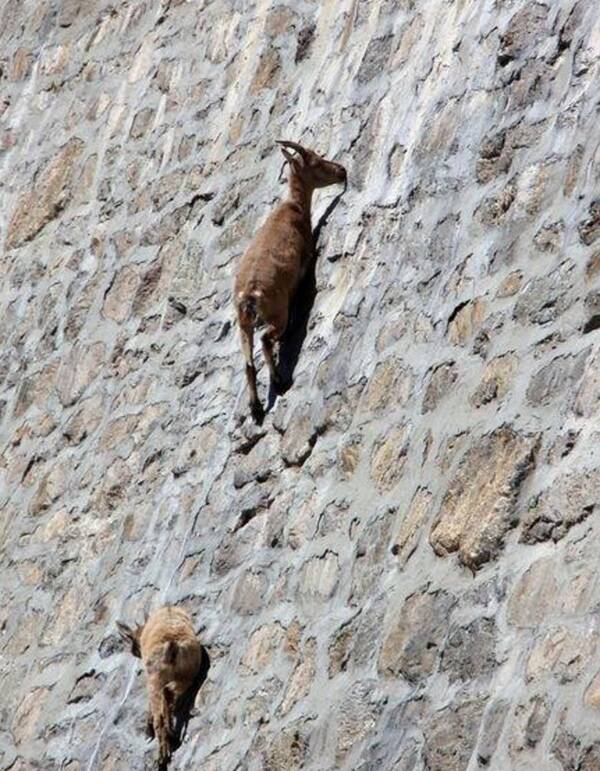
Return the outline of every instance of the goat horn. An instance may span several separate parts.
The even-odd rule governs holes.
[[[296,151],[304,158],[306,158],[306,150],[299,144],[295,142],[283,140],[276,140],[278,144],[283,145],[281,146],[288,147]]]

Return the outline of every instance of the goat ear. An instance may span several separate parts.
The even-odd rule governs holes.
[[[116,625],[122,639],[130,646],[131,653],[140,659],[141,655],[139,640],[141,630],[140,626],[133,630],[125,624],[117,620]]]
[[[287,150],[283,147],[280,147],[282,153],[287,161],[291,164],[294,160],[294,156]]]
[[[306,164],[302,156],[297,155],[293,155],[282,146],[281,150],[286,160],[289,164],[291,168],[296,170],[296,172],[299,172],[301,168]]]

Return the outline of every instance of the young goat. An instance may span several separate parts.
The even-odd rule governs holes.
[[[147,732],[152,739],[156,734],[159,745],[159,767],[164,768],[171,757],[173,732],[173,715],[177,707],[177,701],[190,689],[199,673],[202,662],[202,646],[197,638],[189,615],[182,608],[167,606],[158,609],[151,614],[143,625],[133,629],[120,622],[116,622],[119,632],[123,639],[130,644],[133,655],[142,659],[146,671],[149,702],[149,711],[147,719]]]
[[[313,242],[311,222],[311,202],[314,189],[338,183],[346,183],[346,171],[341,165],[325,159],[294,142],[278,141],[289,166],[289,197],[272,212],[258,231],[242,258],[234,287],[235,301],[243,351],[246,361],[246,372],[252,416],[258,424],[263,420],[264,412],[256,387],[256,371],[253,359],[253,338],[255,328],[264,324],[266,328],[262,336],[262,347],[275,391],[280,392],[283,385],[274,360],[274,344],[279,341],[286,329],[291,300],[313,256]],[[296,151],[294,155],[287,148]]]

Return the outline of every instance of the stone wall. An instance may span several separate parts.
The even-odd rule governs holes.
[[[4,769],[143,769],[157,753],[144,737],[145,690],[138,661],[125,654],[114,630],[117,618],[133,622],[161,602],[182,603],[194,616],[212,663],[173,768],[201,770],[268,769],[473,771],[478,768],[589,771],[600,767],[600,620],[598,615],[599,483],[600,173],[598,128],[600,21],[595,0],[329,0],[325,2],[5,0],[0,11],[0,310],[0,527],[2,591],[0,595],[0,767]],[[314,302],[291,390],[275,404],[260,430],[250,423],[230,292],[235,266],[253,231],[286,188],[277,180],[282,158],[273,141],[282,137],[301,141],[347,165],[351,185],[321,230]],[[315,223],[337,193],[332,187],[315,197]]]

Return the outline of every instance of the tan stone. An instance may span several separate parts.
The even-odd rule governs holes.
[[[574,408],[575,414],[586,418],[597,417],[600,412],[600,354],[597,350],[594,354],[587,359],[583,376],[578,389],[575,401]]]
[[[397,556],[404,562],[406,561],[416,546],[417,539],[416,536],[422,531],[423,525],[428,516],[431,504],[432,495],[426,488],[419,488],[414,495],[408,510],[402,520],[393,544],[392,549],[393,554]]]
[[[120,445],[131,439],[134,431],[139,421],[139,413],[126,415],[114,419],[106,427],[99,441],[99,448],[104,451],[114,452]]]
[[[465,345],[474,333],[480,326],[485,316],[486,304],[480,297],[468,302],[468,303],[457,312],[453,319],[449,322],[448,329],[448,335],[451,342],[458,345]]]
[[[435,552],[441,556],[457,551],[461,562],[474,570],[497,555],[501,548],[506,532],[516,524],[517,499],[521,485],[534,465],[534,454],[537,444],[536,437],[518,433],[508,426],[502,427],[474,442],[463,458],[459,467],[446,492],[430,534],[430,542]]]
[[[336,768],[347,767],[344,761],[348,754],[366,738],[375,726],[380,707],[374,700],[374,681],[367,681],[354,684],[344,696],[337,708],[335,719],[330,723],[336,727]]]
[[[246,650],[241,660],[241,666],[246,672],[255,674],[263,672],[271,663],[273,658],[283,642],[285,631],[279,623],[275,622],[276,623],[266,624],[260,627],[251,634]]]
[[[203,463],[208,461],[219,442],[220,435],[216,428],[209,424],[192,427],[180,443],[177,453],[174,466],[174,472],[179,475],[184,473],[194,467],[201,467]]]
[[[89,607],[90,590],[84,578],[74,579],[70,586],[53,608],[43,632],[42,644],[50,646],[55,645],[72,633],[75,626]]]
[[[564,180],[563,191],[565,197],[571,197],[577,183],[584,155],[584,146],[580,144],[576,146],[569,158]]]
[[[523,280],[523,272],[519,270],[515,270],[506,276],[499,288],[496,296],[499,298],[512,297],[520,290]]]
[[[18,572],[20,580],[25,584],[31,586],[39,584],[42,576],[42,569],[32,561],[25,561],[27,562],[20,563],[18,567]]]
[[[44,708],[49,692],[48,688],[36,688],[27,695],[20,703],[14,715],[11,728],[15,743],[19,745],[33,739],[36,735],[38,724]]]
[[[532,564],[518,581],[509,599],[507,613],[509,623],[517,627],[530,628],[535,628],[557,613],[557,598],[558,588],[556,580],[556,561],[550,558],[544,558]]]
[[[231,603],[232,610],[243,615],[250,615],[254,613],[265,604],[268,588],[267,577],[263,573],[251,570],[246,570],[236,582],[233,588]]]
[[[324,554],[310,559],[303,565],[300,575],[300,583],[299,587],[301,595],[323,599],[331,597],[336,587],[339,576],[339,562],[338,555],[331,551],[327,550]]]
[[[300,769],[306,767],[306,756],[308,752],[309,742],[305,725],[308,721],[298,721],[279,730],[270,738],[262,753],[262,761],[255,767],[270,771],[288,771],[292,769]]]
[[[280,700],[284,685],[278,677],[272,676],[265,679],[261,683],[241,705],[239,695],[234,698],[226,710],[234,714],[234,721],[239,715],[245,725],[252,724],[256,725],[269,721],[274,711],[274,705]],[[213,700],[215,704],[219,701],[217,692],[217,697]],[[221,771],[221,767],[217,767],[214,771]],[[219,692],[223,689],[215,688]]]
[[[375,444],[371,457],[371,477],[379,489],[385,491],[389,490],[401,479],[409,447],[410,427],[405,424],[389,431],[380,441]]]
[[[163,275],[163,262],[160,257],[154,260],[141,276],[134,295],[132,305],[132,310],[135,315],[144,315],[156,308],[160,295],[160,288],[164,283],[167,275]]]
[[[588,685],[584,694],[584,702],[585,706],[592,708],[596,710],[600,710],[600,670]]]
[[[454,598],[446,592],[440,591],[430,594],[424,591],[409,596],[400,609],[391,605],[385,621],[385,632],[378,659],[378,672],[385,677],[397,677],[401,675],[413,683],[428,677],[435,669],[441,645],[447,633],[448,623],[448,616],[455,602]]]
[[[590,257],[587,263],[586,268],[586,276],[588,279],[592,279],[596,277],[600,272],[600,251],[597,251]]]
[[[148,396],[155,391],[158,381],[154,376],[142,376],[129,383],[124,383],[111,405],[111,409],[114,413],[120,408],[126,406],[143,406],[148,400]]]
[[[301,466],[311,454],[319,433],[309,409],[301,404],[293,413],[289,421],[281,442],[281,454],[285,463],[290,466]]]
[[[513,378],[518,366],[518,360],[517,356],[511,353],[507,353],[492,359],[485,367],[481,381],[471,398],[472,403],[476,408],[495,400],[502,400],[509,390],[512,383]]]
[[[295,491],[291,490],[282,495],[277,497],[275,505],[280,506],[284,506],[287,512],[286,535],[287,544],[293,549],[298,549],[311,541],[314,536],[317,524],[315,516],[315,501],[313,497],[310,497],[299,506],[295,500]]]
[[[464,695],[460,696],[442,709],[437,711],[426,721],[421,721],[425,742],[422,752],[423,766],[428,771],[465,771],[470,764],[470,760],[481,728],[483,714],[489,700],[488,696],[465,700]],[[480,767],[484,765],[480,762],[476,765]]]
[[[75,403],[101,371],[106,359],[107,352],[104,343],[97,342],[85,347],[77,345],[70,352],[68,356],[64,359],[57,376],[57,389],[60,400],[65,407]]]
[[[426,413],[435,409],[443,399],[447,396],[458,376],[456,365],[454,361],[448,361],[434,367],[431,372],[423,400],[422,408],[422,412]]]
[[[599,636],[593,630],[579,631],[563,627],[559,627],[548,632],[536,642],[528,659],[526,667],[526,680],[529,682],[537,679],[545,673],[551,673],[562,683],[570,682],[578,677],[581,672],[588,664],[596,648]]]
[[[135,114],[130,130],[129,136],[134,139],[138,139],[144,136],[151,127],[155,116],[155,110],[151,107],[147,107],[140,110]]]
[[[280,56],[276,48],[270,47],[261,55],[258,67],[250,85],[249,90],[250,94],[257,95],[263,89],[274,86],[275,77],[281,66]]]
[[[57,216],[69,202],[71,195],[71,182],[76,161],[84,146],[80,139],[75,138],[70,140],[48,164],[36,174],[35,181],[32,188],[21,195],[9,221],[6,243],[6,248],[11,249],[21,245],[35,237],[45,225]]]
[[[55,537],[62,535],[66,529],[71,520],[66,509],[61,509],[57,511],[48,519],[42,532],[44,540],[50,540]]]
[[[302,627],[297,617],[294,619],[287,628],[284,645],[284,649],[287,654],[292,657],[296,657],[300,648],[300,641],[302,634]]]
[[[395,406],[402,406],[406,404],[410,396],[412,388],[412,375],[402,361],[396,357],[391,357],[377,365],[363,396],[365,408],[372,413],[390,409]]]
[[[48,399],[50,394],[54,387],[58,369],[58,364],[54,362],[43,368],[39,373],[24,379],[20,384],[14,408],[14,417],[19,417],[25,413],[32,405],[43,407]]]
[[[42,479],[30,503],[29,512],[33,515],[37,515],[42,514],[51,507],[53,503],[59,499],[66,491],[70,474],[72,471],[72,461],[68,460],[62,460],[54,465],[45,475]]]
[[[267,35],[275,37],[284,33],[294,26],[295,21],[297,17],[295,13],[289,8],[283,6],[279,6],[268,12],[265,22],[265,31]]]
[[[63,325],[65,339],[75,342],[78,338],[90,314],[90,310],[99,293],[99,286],[103,279],[103,274],[99,272],[92,276],[90,280],[83,284],[81,279],[73,281],[69,287],[67,295],[68,307]]]
[[[108,291],[105,296],[102,312],[104,316],[120,323],[126,320],[130,313],[134,296],[138,287],[140,279],[137,271],[132,266],[126,266],[116,273]]]
[[[16,657],[20,655],[36,644],[39,637],[40,614],[23,612],[19,617],[18,622],[15,626],[14,632],[9,637],[3,649],[3,654]]]
[[[356,469],[360,460],[361,441],[357,440],[351,441],[343,445],[340,451],[340,462],[342,470],[344,474],[351,475]]]
[[[69,443],[75,445],[79,444],[94,432],[100,423],[103,417],[103,405],[104,401],[102,395],[97,394],[85,400],[81,404],[81,408],[68,420],[62,431],[63,435]]]
[[[585,615],[595,601],[596,585],[598,575],[596,566],[593,563],[578,565],[575,574],[571,576],[568,582],[562,586],[561,599],[562,599],[561,606],[563,612],[568,616],[578,617]]]
[[[525,169],[519,177],[516,204],[530,216],[535,216],[541,211],[544,201],[547,196],[551,181],[556,169],[556,162],[535,164]]]
[[[441,470],[445,473],[450,469],[456,459],[463,450],[470,435],[468,430],[447,438],[442,444],[436,457],[436,463],[438,463]]]
[[[310,689],[316,672],[316,639],[310,639],[306,643],[303,649],[301,658],[290,678],[278,711],[283,717],[302,699],[306,696]]]
[[[96,512],[101,515],[116,508],[121,502],[125,498],[132,476],[131,470],[123,460],[117,458],[106,471],[102,479],[101,485],[97,487],[93,495],[92,504]]]
[[[122,446],[129,447],[128,441],[132,442],[134,446],[143,443],[151,431],[155,423],[165,412],[165,404],[150,404],[143,410],[134,414],[123,415],[111,421],[106,427],[99,440],[99,448],[104,451],[122,451]]]
[[[535,499],[529,507],[523,521],[521,540],[526,543],[535,543],[549,540],[558,541],[566,535],[570,528],[589,517],[597,509],[599,502],[600,471],[596,468],[588,471],[574,472],[558,477]]]

